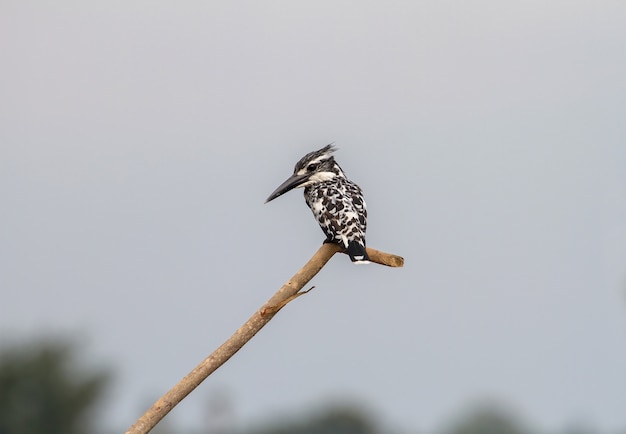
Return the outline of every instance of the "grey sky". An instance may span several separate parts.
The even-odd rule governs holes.
[[[285,409],[298,410],[337,396],[362,400],[399,427],[429,429],[472,400],[487,397],[504,401],[547,428],[582,419],[607,429],[626,426],[626,199],[626,3],[618,1],[428,2],[73,2],[1,1],[0,6],[0,232],[1,338],[13,340],[57,331],[86,336],[93,359],[119,365],[119,376],[106,415],[111,424],[124,427],[229,335],[314,253],[323,238],[298,190],[264,206],[265,197],[292,172],[294,163],[305,153],[334,141],[340,149],[336,155],[345,172],[364,189],[369,208],[368,245],[405,256],[406,268],[354,267],[346,257],[336,257],[315,280],[316,290],[283,310],[248,346],[168,416],[176,425],[198,426],[211,388],[229,389],[242,424],[262,419]]]

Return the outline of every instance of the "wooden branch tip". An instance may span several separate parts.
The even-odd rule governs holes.
[[[393,267],[404,267],[404,258],[400,256],[384,252],[383,252],[369,247],[367,249],[366,248],[370,261],[378,264]]]

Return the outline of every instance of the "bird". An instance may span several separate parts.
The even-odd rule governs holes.
[[[339,165],[335,160],[333,154],[337,149],[332,143],[318,150],[308,153],[296,163],[293,174],[271,193],[265,203],[269,202],[295,188],[304,188],[304,197],[306,202],[326,237],[323,243],[334,243],[343,247],[353,263],[358,264],[366,264],[370,262],[366,249],[365,235],[367,223],[367,209],[361,188],[356,184],[348,179]]]

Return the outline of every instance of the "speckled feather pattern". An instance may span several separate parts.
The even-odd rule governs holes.
[[[307,204],[312,211],[321,228],[327,237],[327,241],[337,243],[348,249],[350,242],[355,242],[365,248],[365,237],[367,213],[366,206],[361,189],[355,184],[343,176],[338,176],[330,180],[308,186],[304,190],[304,196]]]

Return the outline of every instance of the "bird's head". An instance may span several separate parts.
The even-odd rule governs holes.
[[[338,177],[345,177],[341,169],[334,159],[332,154],[336,149],[333,144],[329,144],[321,149],[307,154],[296,163],[293,175],[284,182],[267,198],[266,203],[274,199],[295,188],[299,188],[304,187],[329,180]]]

